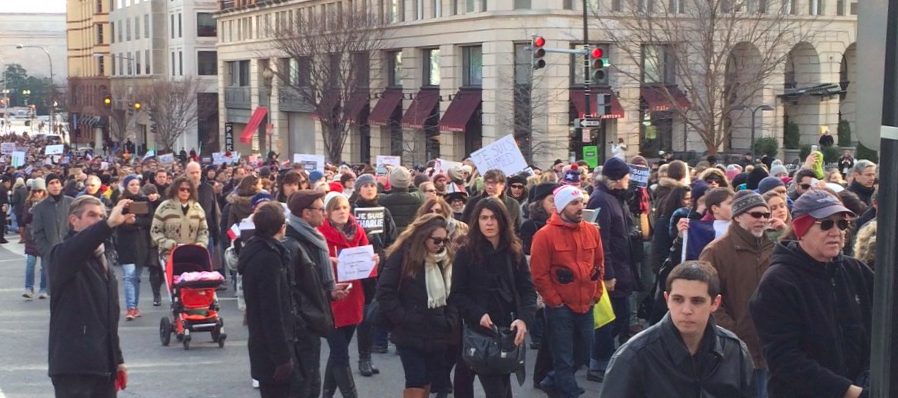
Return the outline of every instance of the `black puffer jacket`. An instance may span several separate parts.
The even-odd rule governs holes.
[[[635,285],[633,272],[635,265],[631,257],[631,232],[634,231],[628,207],[625,201],[626,190],[609,190],[605,184],[600,184],[588,201],[587,208],[598,210],[597,222],[600,226],[601,241],[605,255],[604,280],[616,279],[615,289],[608,294],[612,297],[627,297],[633,292]]]
[[[532,244],[533,238],[537,231],[545,225],[549,217],[549,216],[542,207],[540,202],[529,203],[527,207],[530,210],[528,219],[521,225],[521,235],[523,250],[526,255],[530,255],[530,251]]]
[[[389,193],[382,195],[377,199],[379,204],[390,210],[392,216],[397,230],[397,234],[402,233],[414,220],[417,211],[423,203],[423,196],[411,193],[408,189],[393,187]]]
[[[71,230],[63,242],[53,247],[49,256],[48,276],[51,284],[49,350],[49,376],[80,374],[111,377],[116,371],[117,366],[124,362],[119,342],[118,329],[120,309],[116,278],[111,266],[107,265],[104,254],[95,251],[112,236],[113,230],[106,221],[100,221],[77,234]]]
[[[153,264],[151,257],[158,257],[157,250],[150,250],[151,244],[149,232],[154,213],[148,212],[147,214],[137,215],[135,224],[124,224],[118,227],[115,232],[116,238],[115,243],[118,256],[119,264],[136,264],[142,266]],[[129,199],[135,202],[148,202],[145,196],[127,194],[123,195],[123,199]],[[150,207],[148,204],[148,211]]]
[[[387,259],[377,286],[377,299],[380,304],[382,313],[388,318],[393,327],[391,331],[391,340],[399,347],[409,347],[418,351],[430,352],[436,348],[444,347],[449,343],[452,332],[459,324],[457,311],[450,305],[434,308],[428,308],[428,297],[423,268],[413,279],[403,278],[401,266],[404,253],[398,251]]]
[[[322,280],[321,272],[318,266],[312,258],[317,255],[319,249],[306,239],[296,230],[291,226],[287,226],[286,237],[282,243],[291,256],[291,266],[294,277],[293,295],[299,312],[308,311],[307,316],[296,316],[295,320],[298,330],[304,333],[312,333],[311,329],[307,322],[312,321],[321,324],[328,324],[333,327],[333,315],[331,310],[329,293],[333,288],[334,282],[327,283]]]
[[[827,263],[818,262],[802,250],[798,242],[791,242],[788,246],[777,244],[771,258],[771,264],[751,299],[749,307],[764,357],[768,365],[768,394],[769,398],[842,397],[855,380],[870,367],[873,272],[859,260],[841,255]]]
[[[384,208],[384,221],[383,232],[374,234],[366,232],[370,243],[373,247],[374,252],[382,259],[386,258],[385,250],[395,241],[398,235],[396,226],[391,213],[389,209]],[[374,298],[376,290],[377,278],[368,278],[361,281],[364,291],[366,304],[370,303]],[[359,198],[353,204],[352,211],[356,208],[362,208],[383,207],[375,201],[369,201]],[[384,262],[382,260],[379,266],[378,275],[383,270]]]
[[[747,348],[732,332],[716,326],[713,317],[709,318],[702,341],[695,356],[691,356],[668,313],[662,320],[631,339],[617,350],[609,363],[605,377],[609,382],[603,383],[600,397],[646,398],[663,397],[694,398],[752,398],[756,396],[751,356]]]

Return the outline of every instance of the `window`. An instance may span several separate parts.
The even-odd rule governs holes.
[[[198,51],[197,56],[197,65],[198,69],[197,73],[201,76],[212,76],[217,75],[217,51]]]
[[[110,35],[112,43],[114,43],[116,42],[115,33],[115,24],[114,22],[110,22]]]
[[[96,0],[95,13],[102,13],[103,11],[103,0]]]
[[[176,75],[176,71],[175,64],[176,58],[175,52],[171,52],[171,76],[175,76]]]
[[[475,12],[475,0],[465,0],[465,4],[466,4],[465,8],[465,12],[467,13],[471,13]]]
[[[96,37],[95,44],[103,44],[104,42],[104,33],[103,26],[102,24],[98,24],[97,26],[96,24]]]
[[[136,75],[141,75],[141,54],[138,50],[134,55],[135,69]]]
[[[531,9],[531,0],[514,0],[514,9]],[[570,4],[570,1],[568,0],[566,4]]]
[[[809,0],[809,15],[816,16],[825,14],[823,13],[823,9],[824,3],[823,5],[823,0]]]
[[[849,14],[852,15],[858,15],[858,2],[856,1],[850,1],[849,4]]]
[[[515,43],[514,47],[515,55],[514,74],[515,84],[528,86],[532,85],[532,76],[533,68],[530,48],[530,43]]]
[[[151,64],[150,53],[149,49],[144,51],[145,57],[144,56],[145,62],[145,74],[149,75],[150,73],[151,75]]]
[[[150,38],[150,15],[145,13],[144,18],[144,37],[146,38]]]
[[[646,13],[652,13],[654,10],[654,1],[656,0],[638,0],[639,10],[639,12]]]
[[[481,0],[481,6],[480,11],[483,12],[487,11],[488,9],[488,0]]]
[[[182,26],[182,15],[180,12],[178,15],[178,37],[181,38],[183,37]]]
[[[98,57],[97,60],[97,71],[99,76],[101,76],[105,75],[104,58],[106,57]]]
[[[183,76],[183,52],[179,50],[178,53],[178,74],[179,76]]]
[[[402,21],[402,13],[400,0],[388,0],[387,11],[387,21],[391,23],[397,23]]]
[[[393,51],[387,53],[388,72],[389,76],[388,85],[391,86],[400,87],[403,85],[402,78],[403,74],[402,65],[402,51]]]
[[[483,77],[482,74],[482,46],[468,46],[463,48],[463,86],[481,86]]]
[[[369,56],[367,52],[357,52],[352,55],[355,74],[354,79],[356,87],[369,87],[370,83],[370,67]]]
[[[133,75],[133,59],[127,59],[125,55],[121,54],[119,54],[119,58],[124,60],[127,61],[127,75],[129,76]]]
[[[135,40],[140,40],[141,38],[140,22],[140,18],[139,17],[135,17]]]
[[[217,37],[217,25],[212,13],[197,13],[197,37]]]
[[[440,49],[425,49],[423,52],[423,60],[424,64],[423,66],[424,76],[423,81],[425,86],[440,86]]]
[[[675,68],[671,45],[642,45],[643,61],[642,80],[643,84],[675,84]]]
[[[678,14],[683,13],[683,6],[682,1],[684,0],[670,0],[669,12],[673,14]]]
[[[758,0],[758,12],[762,14],[766,14],[767,13],[768,5],[768,0]]]
[[[442,17],[442,0],[433,0],[433,18],[438,18]]]
[[[130,41],[131,39],[131,29],[130,18],[125,20],[125,36],[126,41]]]
[[[797,0],[784,0],[783,5],[782,14],[787,15],[795,15],[797,11]]]
[[[425,0],[415,0],[415,19],[418,20],[422,20],[424,17],[424,8]]]
[[[459,11],[459,0],[449,0],[451,1],[450,8],[450,15],[458,15]]]
[[[116,76],[116,61],[115,57],[110,54],[111,64],[111,74],[114,76]],[[119,76],[121,74],[121,70],[119,68],[118,72]],[[121,66],[118,67],[121,68]]]
[[[170,38],[175,38],[175,18],[174,14],[171,14],[170,17]]]
[[[295,87],[299,86],[300,78],[300,67],[298,59],[284,58],[281,61],[281,69],[284,74],[283,79],[284,84],[290,86]]]

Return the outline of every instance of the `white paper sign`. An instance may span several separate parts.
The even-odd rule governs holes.
[[[164,154],[166,155],[161,155],[157,157],[158,161],[163,164],[169,164],[174,162],[174,155],[172,154]]]
[[[23,151],[15,151],[11,153],[11,165],[14,167],[19,167],[24,165],[25,163],[25,159],[26,153]]]
[[[16,144],[14,143],[0,143],[0,153],[4,154],[8,154],[13,153],[16,149]]]
[[[446,175],[451,168],[455,166],[460,166],[463,164],[459,162],[450,161],[438,158],[436,158],[434,165],[434,172],[437,173]]]
[[[507,135],[471,154],[471,158],[480,173],[482,174],[491,169],[498,169],[504,172],[507,176],[511,176],[520,172],[528,167],[526,162],[512,135]]]
[[[356,280],[365,279],[377,276],[377,268],[374,259],[373,245],[367,245],[358,247],[342,249],[338,256],[337,267],[337,281],[342,283]]]
[[[316,170],[324,173],[325,169],[325,161],[323,155],[301,154],[293,154],[293,162],[296,163],[302,164],[305,171],[310,172]]]
[[[394,167],[398,167],[401,166],[401,156],[376,156],[376,166],[385,165],[390,165]]]
[[[107,162],[101,162],[100,166],[100,170],[108,170],[109,166],[109,163]]]
[[[59,155],[63,154],[64,149],[64,145],[60,144],[58,145],[49,145],[45,147],[45,154],[48,155]]]

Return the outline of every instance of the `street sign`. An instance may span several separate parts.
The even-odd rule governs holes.
[[[580,126],[583,127],[599,127],[601,123],[601,120],[597,119],[581,119],[580,122]]]

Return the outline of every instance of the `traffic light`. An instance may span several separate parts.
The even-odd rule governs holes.
[[[36,113],[36,108],[35,104],[31,104],[30,107],[30,112],[32,117],[34,117]]]
[[[108,109],[110,109],[112,106],[112,97],[108,95],[103,97],[103,106]]]
[[[543,69],[546,65],[546,62],[544,58],[546,53],[545,49],[543,47],[545,46],[546,42],[545,38],[541,36],[536,36],[532,38],[531,46],[532,66],[533,70]]]
[[[590,49],[590,80],[593,82],[598,82],[606,80],[606,73],[605,68],[610,65],[609,59],[604,57],[604,49],[597,47]]]
[[[140,102],[134,102],[133,107],[133,108],[135,111],[139,111],[140,110],[142,105],[141,104]]]

